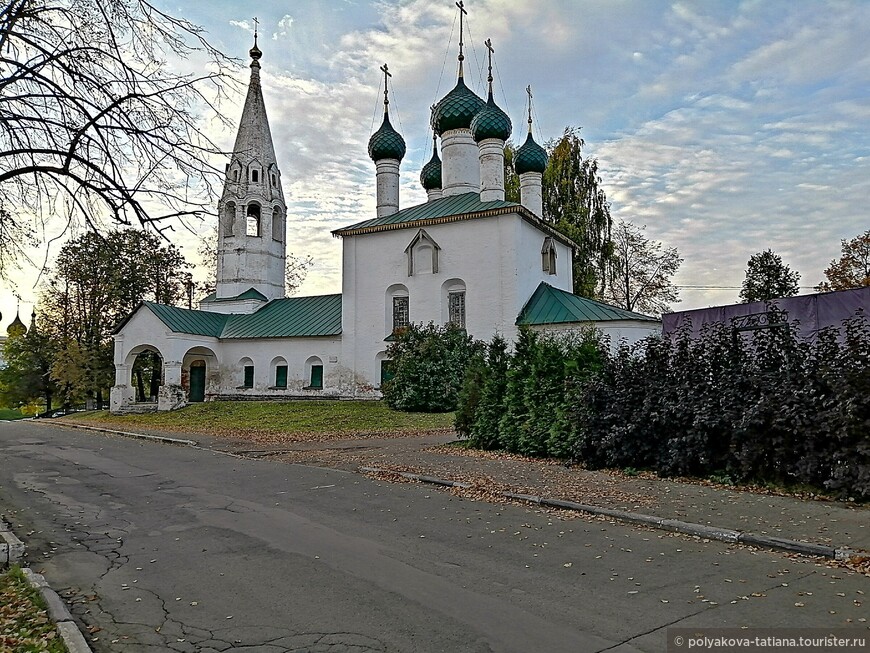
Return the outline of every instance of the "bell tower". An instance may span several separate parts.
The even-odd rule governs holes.
[[[261,52],[257,45],[257,31],[250,54],[251,79],[230,162],[227,166],[223,193],[218,204],[218,232],[216,300],[235,298],[253,288],[269,300],[284,297],[286,246],[286,206],[260,83]]]

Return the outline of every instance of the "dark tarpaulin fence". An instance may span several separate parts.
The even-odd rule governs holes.
[[[694,338],[698,337],[705,325],[719,323],[727,325],[750,325],[754,323],[764,327],[766,317],[772,308],[784,313],[784,319],[790,323],[798,322],[797,331],[803,340],[812,340],[818,331],[830,326],[841,327],[844,320],[861,313],[870,319],[870,286],[848,290],[784,298],[774,300],[730,305],[670,313],[662,316],[662,332],[666,337],[683,328]]]

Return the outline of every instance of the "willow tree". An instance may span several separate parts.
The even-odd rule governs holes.
[[[211,209],[216,200],[210,186],[221,177],[206,161],[218,149],[205,133],[199,115],[210,107],[218,117],[217,105],[232,77],[228,59],[207,42],[200,27],[162,12],[145,0],[8,0],[0,9],[0,237],[0,275],[23,252],[22,243],[42,240],[46,223],[59,218],[97,229],[109,224],[150,225],[159,230],[169,227],[171,218],[198,215]],[[195,54],[201,60],[194,75],[179,73],[177,61]]]

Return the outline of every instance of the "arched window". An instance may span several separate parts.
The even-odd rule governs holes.
[[[249,389],[254,387],[254,365],[252,359],[246,357],[239,360],[240,386],[241,389]]]
[[[451,279],[442,284],[442,300],[443,304],[442,315],[446,323],[453,324],[461,328],[465,328],[466,324],[466,284],[460,279]]]
[[[431,238],[425,230],[420,229],[405,250],[408,263],[408,276],[414,276],[415,274],[438,273],[439,256],[440,248],[436,242]]]
[[[224,207],[221,219],[221,229],[224,237],[230,237],[234,235],[234,224],[236,213],[236,205],[232,202],[227,202]]]
[[[542,262],[542,270],[551,275],[557,275],[556,262],[556,258],[557,254],[554,239],[551,237],[546,237],[541,250]]]
[[[285,234],[284,221],[280,209],[276,208],[273,210],[271,230],[272,239],[279,242],[283,242]]]
[[[323,387],[324,370],[322,360],[316,356],[311,356],[306,361],[305,365],[308,382],[306,389],[322,389]]]
[[[399,329],[409,326],[410,322],[410,310],[409,295],[407,287],[401,284],[395,284],[388,287],[386,294],[386,318],[387,332],[392,333]]]
[[[261,209],[259,205],[255,203],[250,203],[247,208],[246,221],[246,236],[260,237],[261,233]]]
[[[270,366],[271,370],[271,376],[273,384],[272,387],[278,389],[286,389],[288,384],[288,367],[287,362],[284,358],[279,356],[273,359]]]

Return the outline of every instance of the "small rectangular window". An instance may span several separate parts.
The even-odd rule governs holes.
[[[252,182],[258,182],[258,176],[259,178],[258,171],[256,170],[252,170],[251,173],[251,178]]]
[[[309,387],[315,389],[322,389],[323,385],[323,365],[312,365],[311,368],[310,384]]]
[[[277,186],[275,173],[274,175],[273,173],[271,176],[271,185],[274,186],[272,187]]]
[[[400,329],[406,327],[410,324],[409,317],[409,297],[405,296],[393,297],[393,330]]]
[[[243,388],[253,388],[254,384],[254,366],[250,365],[246,365],[244,368],[244,379]]]
[[[276,368],[275,386],[279,388],[287,388],[288,366],[286,365],[278,365]]]
[[[466,316],[465,309],[465,291],[453,291],[448,294],[449,304],[449,322],[464,329]]]

